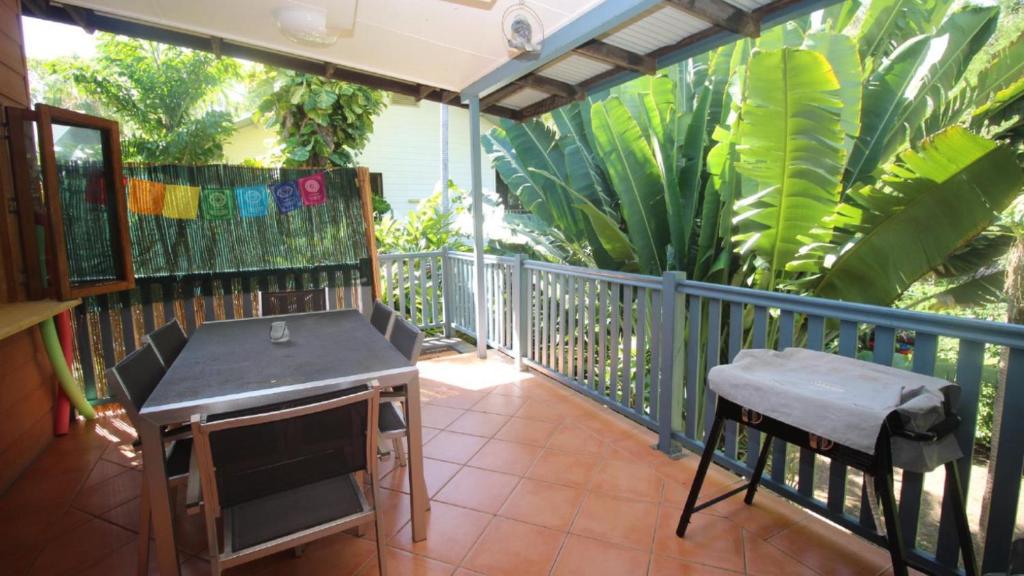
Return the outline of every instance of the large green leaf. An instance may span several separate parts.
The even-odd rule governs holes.
[[[996,28],[999,12],[998,6],[968,6],[950,15],[935,34],[929,44],[928,55],[906,95],[908,102],[896,117],[896,123],[918,127],[934,112],[941,112],[947,108],[948,94],[955,92],[961,79],[974,58],[990,39]],[[919,140],[923,135],[919,127],[912,131],[913,140]]]
[[[905,95],[926,55],[930,36],[919,36],[905,43],[898,49],[870,75],[864,88],[861,121],[861,132],[851,151],[845,179],[847,189],[858,182],[872,182],[872,173],[883,159],[900,148],[905,140],[906,127],[897,123],[897,117],[907,104]]]
[[[584,122],[589,121],[589,116],[584,118],[581,103],[573,103],[557,109],[551,113],[559,132],[558,142],[564,154],[568,182],[570,187],[600,209],[607,209],[610,205],[607,181],[587,140]]]
[[[876,64],[890,55],[894,49],[915,36],[932,33],[939,25],[952,4],[952,0],[872,0],[867,8],[857,41],[859,46],[861,61],[865,63],[865,70],[873,70]]]
[[[971,276],[963,279],[958,283],[921,301],[914,303],[911,307],[924,303],[928,303],[928,308],[937,311],[963,307],[985,305],[1005,300],[1005,287],[1006,269],[1000,265],[992,265]]]
[[[669,242],[668,226],[665,216],[665,200],[657,164],[639,126],[620,99],[613,97],[603,102],[595,103],[591,110],[591,125],[595,142],[595,149],[605,165],[609,178],[619,198],[622,214],[627,225],[628,233],[640,262],[641,270],[647,273],[659,274],[666,268],[665,250]]]
[[[997,52],[983,70],[978,75],[976,87],[976,104],[985,104],[999,92],[1024,79],[1024,32],[1022,32],[1014,40]]]
[[[841,254],[821,278],[815,293],[827,297],[889,306],[911,284],[943,263],[947,257],[988,227],[1019,193],[1024,181],[1024,175],[1010,150],[959,127],[952,127],[925,141],[919,151],[909,150],[901,154],[898,162],[890,165],[882,181],[873,187],[866,187],[850,196],[856,204],[846,206],[839,225],[847,232],[846,245],[841,247]]]
[[[848,155],[855,139],[860,133],[860,125],[862,98],[862,68],[856,45],[852,38],[842,34],[834,33],[820,32],[809,34],[805,40],[805,47],[823,54],[828,60],[840,84],[839,96],[842,101],[841,124],[846,136],[846,146]]]
[[[781,50],[755,52],[749,63],[738,135],[739,172],[757,182],[756,192],[737,202],[740,252],[753,251],[765,264],[768,273],[764,285],[772,288],[782,270],[811,236],[817,236],[823,219],[831,213],[838,197],[845,154],[840,120],[842,103],[838,96],[839,82],[825,57],[817,52],[804,49],[786,48]]]

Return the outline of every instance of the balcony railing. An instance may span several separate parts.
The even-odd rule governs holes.
[[[954,380],[961,386],[959,442],[967,456],[960,463],[964,490],[968,490],[986,356],[1004,354],[1007,386],[1003,412],[993,416],[1002,426],[996,459],[990,462],[995,479],[990,514],[975,535],[986,572],[1005,568],[1016,526],[1024,456],[1024,419],[1014,417],[1024,406],[1024,327],[690,281],[675,272],[659,277],[604,271],[489,255],[484,257],[488,344],[659,433],[661,450],[672,452],[679,445],[699,452],[710,424],[716,397],[704,384],[708,369],[731,360],[743,348],[800,346],[860,358]],[[818,455],[776,441],[765,482],[771,489],[851,530],[866,535],[877,533],[860,474]],[[396,284],[387,294],[393,307],[417,311],[440,291],[445,329],[475,337],[473,255],[447,252],[384,256],[381,261],[401,262],[409,271],[427,270],[429,275],[406,275],[415,281]],[[901,528],[915,555],[938,573],[960,573],[952,513],[944,503],[949,490],[940,468],[935,473],[946,491],[926,491],[925,475],[903,472],[900,482]],[[743,475],[750,474],[761,443],[759,432],[732,424],[715,456],[720,464]],[[912,341],[912,353],[897,356],[897,340]],[[972,523],[978,525],[980,510],[972,506]],[[422,258],[433,262],[424,269]]]
[[[800,346],[868,360],[954,380],[961,386],[959,442],[967,455],[960,463],[964,489],[968,489],[986,358],[1003,358],[1006,384],[1004,409],[992,417],[1001,427],[996,456],[987,464],[995,479],[989,515],[980,525],[981,510],[968,504],[984,571],[1005,570],[1011,542],[1015,534],[1024,459],[1024,337],[1024,327],[689,281],[676,272],[657,277],[550,264],[512,256],[484,256],[487,344],[658,433],[660,449],[672,453],[681,447],[701,451],[715,403],[715,395],[705,387],[705,374],[713,366],[730,361],[743,348]],[[381,256],[382,300],[425,329],[476,337],[473,256],[446,251]],[[821,456],[776,441],[764,482],[769,488],[851,530],[868,536],[875,533],[874,520],[862,489],[862,476]],[[902,473],[899,494],[903,532],[915,555],[941,575],[959,573],[952,513],[944,504],[948,491],[941,469],[928,475]],[[740,474],[749,474],[761,444],[760,434],[733,423],[716,453],[718,463]],[[184,310],[215,308],[198,289],[186,284],[185,288],[164,286],[162,295],[149,306],[163,308],[147,314],[169,318]],[[89,333],[116,333],[119,329],[102,325],[117,321],[116,297],[99,302],[100,314],[89,317]],[[356,295],[336,291],[335,305],[355,305]],[[219,318],[224,311],[219,309],[183,319],[193,328],[196,318]],[[903,341],[906,354],[896,355],[898,341]],[[251,293],[230,300],[248,302]],[[112,355],[99,350],[100,362]],[[245,307],[234,315],[250,315]]]

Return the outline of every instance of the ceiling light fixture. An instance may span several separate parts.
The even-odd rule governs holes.
[[[322,8],[292,5],[278,8],[274,10],[274,17],[281,32],[289,39],[298,43],[320,47],[330,46],[337,42],[341,33],[341,29],[329,26],[327,10]]]

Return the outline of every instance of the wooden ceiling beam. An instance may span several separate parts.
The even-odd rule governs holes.
[[[481,109],[485,110],[490,108],[502,100],[523,89],[523,86],[513,82],[492,92],[480,100]]]
[[[657,70],[656,60],[650,56],[637,53],[596,40],[592,40],[574,49],[574,53],[615,66],[615,67],[634,71],[649,75],[655,74]]]
[[[513,82],[525,88],[530,88],[544,92],[551,95],[560,96],[565,98],[578,99],[582,97],[583,93],[576,86],[554,79],[537,74],[530,74]]]
[[[664,0],[666,4],[720,28],[730,31],[742,36],[755,38],[760,35],[761,18],[757,15],[741,9],[723,0]]]

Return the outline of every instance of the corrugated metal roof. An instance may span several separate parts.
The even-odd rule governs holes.
[[[547,98],[550,94],[530,88],[525,88],[500,101],[499,104],[508,107],[513,108],[518,110]]]
[[[639,19],[602,39],[606,43],[640,54],[647,54],[661,47],[674,44],[687,37],[710,27],[708,23],[677,9],[665,6]]]
[[[542,69],[537,73],[543,76],[575,85],[604,72],[611,70],[613,66],[582,56],[571,54]]]

